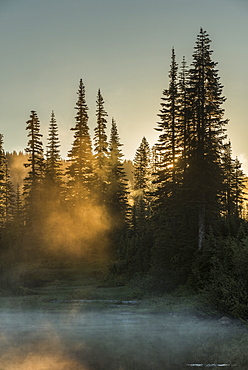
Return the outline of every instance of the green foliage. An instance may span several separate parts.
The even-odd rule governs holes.
[[[26,130],[28,130],[28,137],[29,139],[27,147],[25,150],[28,155],[29,155],[27,163],[25,163],[25,167],[29,168],[28,176],[25,178],[24,189],[25,194],[28,194],[40,183],[43,176],[44,168],[43,145],[41,141],[42,135],[40,132],[40,122],[36,112],[35,111],[31,111],[30,119],[25,123],[27,123]]]
[[[116,123],[114,119],[112,119],[112,123],[110,137],[108,159],[108,166],[107,170],[108,182],[106,192],[106,202],[114,225],[117,230],[122,229],[125,225],[126,220],[128,216],[128,197],[127,180],[122,161],[123,154],[120,148],[122,145],[120,142],[119,136]]]
[[[209,287],[206,285],[206,289],[213,303],[220,308],[244,319],[248,319],[248,268],[247,264],[248,256],[248,237],[241,240],[232,238],[227,238],[224,244],[222,241],[222,247],[218,244],[219,250],[212,258],[211,265],[211,268],[209,272]]]
[[[124,285],[123,290],[130,288],[129,296],[140,299],[150,292],[171,292],[190,288],[198,292],[202,292],[218,307],[243,318],[248,318],[248,223],[243,219],[244,191],[245,178],[238,159],[232,160],[231,144],[226,142],[224,111],[222,105],[225,100],[210,46],[211,41],[207,33],[201,29],[197,37],[191,68],[187,66],[184,58],[179,72],[174,48],[172,54],[169,75],[169,86],[163,92],[158,127],[160,134],[158,142],[151,150],[144,136],[132,162],[124,164],[116,122],[112,120],[110,139],[107,138],[107,116],[100,88],[97,95],[96,124],[94,131],[95,154],[93,156],[84,84],[80,78],[77,100],[73,142],[65,175],[62,175],[57,123],[53,111],[49,127],[46,160],[44,162],[39,120],[36,112],[32,111],[27,123],[28,137],[26,164],[27,171],[24,181],[24,191],[21,195],[18,177],[15,203],[2,141],[0,134],[0,229],[2,284],[7,286],[9,281],[14,290],[20,288],[24,276],[18,273],[17,262],[22,261],[28,265],[33,261],[52,260],[57,267],[87,258],[96,261],[113,261],[107,280],[113,289]],[[29,285],[35,284],[34,272],[25,275]],[[129,190],[124,168],[128,168]],[[77,250],[75,257],[70,257],[70,250]],[[80,293],[91,296],[87,289]],[[14,269],[12,282],[10,275]],[[16,153],[12,158],[18,159]]]
[[[192,272],[187,284],[197,292],[203,292],[210,303],[218,309],[244,319],[248,320],[248,269],[247,265],[248,255],[248,241],[247,226],[241,223],[239,229],[236,228],[236,236],[226,235],[225,237],[223,233],[212,230],[208,233],[207,239],[203,250],[198,251],[192,264]]]
[[[96,183],[96,187],[98,195],[100,201],[105,202],[106,200],[107,184],[109,179],[108,172],[108,147],[107,136],[106,132],[107,126],[106,127],[107,122],[106,117],[107,117],[107,113],[104,108],[104,101],[100,89],[98,91],[96,103],[96,112],[97,122],[96,126],[94,130],[95,134],[94,138],[95,148],[95,165]]]
[[[14,206],[14,202],[15,194],[14,196],[13,186],[10,180],[9,170],[7,158],[3,148],[3,136],[4,135],[0,134],[0,226],[5,227],[7,223],[13,219]]]
[[[61,160],[60,152],[59,147],[60,149],[60,144],[58,134],[58,128],[57,123],[55,117],[54,111],[52,111],[51,116],[50,124],[49,127],[47,151],[46,156],[45,177],[49,184],[48,186],[52,184],[56,184],[60,185],[62,181]]]
[[[75,118],[76,122],[75,127],[71,128],[74,133],[74,139],[71,150],[69,151],[68,156],[70,160],[66,170],[67,180],[67,196],[74,205],[76,200],[88,199],[92,193],[92,186],[94,179],[93,167],[94,163],[93,159],[91,139],[89,134],[87,106],[85,96],[85,88],[82,79],[80,79],[78,94],[78,98],[75,109],[78,111]]]
[[[177,160],[180,153],[180,138],[178,120],[180,115],[177,72],[178,70],[178,66],[176,62],[174,49],[172,49],[172,55],[169,76],[169,88],[164,90],[161,105],[161,109],[158,115],[160,119],[157,130],[161,132],[156,149],[159,151],[160,160],[158,164],[158,174],[157,172],[158,180],[158,197],[162,197],[174,195],[176,183],[178,182],[177,175],[178,171],[177,166]]]
[[[174,213],[174,216],[169,209],[168,213],[166,211],[158,216],[154,217],[153,221],[154,233],[154,243],[152,249],[151,275],[154,277],[154,284],[158,290],[169,292],[175,290],[178,286],[186,283],[191,272],[191,267],[195,254],[195,246],[190,237],[191,231],[189,228],[189,234],[186,233],[187,227],[184,218]]]

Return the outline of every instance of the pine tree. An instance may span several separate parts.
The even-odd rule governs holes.
[[[54,111],[52,111],[51,116],[51,118],[49,128],[49,134],[46,157],[45,176],[46,180],[51,184],[61,184],[62,179],[61,162],[61,158],[59,148],[60,148],[60,144],[58,136],[58,127],[57,125],[55,116]]]
[[[221,161],[221,153],[225,136],[225,131],[224,127],[227,121],[223,119],[224,111],[221,106],[225,99],[222,95],[222,88],[220,84],[215,62],[211,58],[210,41],[207,34],[201,29],[197,39],[192,65],[189,71],[184,59],[178,81],[177,77],[177,69],[174,52],[172,54],[169,89],[163,91],[162,108],[159,115],[161,120],[158,128],[161,132],[156,149],[156,168],[158,168],[156,175],[156,206],[153,221],[155,228],[155,240],[152,253],[152,263],[154,274],[165,287],[168,281],[172,286],[185,281],[190,274],[195,248],[202,250],[205,240],[205,235],[211,227],[217,225],[220,218],[223,173]],[[175,275],[176,268],[179,273]]]
[[[222,204],[222,210],[224,217],[228,218],[233,214],[234,208],[234,201],[232,192],[233,174],[233,168],[234,170],[232,155],[231,143],[230,141],[226,144],[225,144],[223,148],[222,163],[224,175],[223,182]]]
[[[104,203],[106,200],[106,191],[108,180],[108,146],[106,130],[106,126],[107,120],[106,122],[107,113],[104,108],[104,101],[99,88],[98,92],[96,104],[97,108],[96,107],[97,124],[94,130],[95,132],[94,140],[95,144],[95,157],[96,161],[95,168],[97,179],[97,188],[99,197]]]
[[[147,189],[148,177],[149,168],[151,159],[151,156],[149,144],[146,138],[144,137],[143,137],[140,145],[136,151],[134,161],[133,160],[134,168],[134,190],[140,190],[140,189],[144,191]]]
[[[179,75],[178,90],[178,96],[179,112],[177,136],[178,143],[180,150],[180,154],[178,160],[178,170],[181,171],[181,183],[183,180],[184,174],[188,165],[187,159],[190,151],[191,128],[190,121],[190,103],[188,91],[189,90],[188,73],[188,69],[185,57],[183,57],[181,68]]]
[[[134,161],[133,160],[134,169],[133,173],[134,179],[133,190],[132,194],[133,198],[133,220],[135,220],[134,224],[141,223],[145,220],[144,219],[150,216],[150,208],[149,193],[151,189],[151,153],[148,141],[143,137],[140,145],[136,151]]]
[[[154,240],[151,255],[152,274],[164,290],[167,284],[169,290],[170,285],[176,284],[176,280],[180,281],[180,277],[176,278],[174,274],[176,256],[180,256],[180,250],[182,246],[182,239],[184,239],[184,245],[186,250],[188,246],[187,234],[188,230],[184,226],[184,215],[185,209],[181,208],[182,198],[182,187],[187,155],[186,151],[188,147],[188,105],[187,76],[186,63],[183,62],[182,72],[178,80],[178,66],[176,62],[174,49],[172,49],[172,54],[169,75],[169,87],[163,91],[160,113],[158,115],[160,119],[157,130],[161,132],[158,142],[153,149],[153,167],[155,172],[154,181],[154,209],[152,217],[152,221],[154,236]]]
[[[123,155],[120,148],[122,145],[120,142],[119,136],[116,123],[114,119],[112,119],[112,123],[110,136],[108,156],[109,162],[109,168],[108,173],[109,177],[107,190],[108,189],[107,203],[114,222],[120,227],[124,226],[126,220],[128,209],[128,204],[127,197],[128,193],[127,188],[127,182],[126,175],[124,169],[122,159]]]
[[[151,174],[151,152],[148,142],[144,136],[136,152],[133,164],[133,184],[130,196],[132,204],[132,209],[131,216],[129,220],[129,227],[126,240],[125,241],[125,247],[123,246],[121,250],[121,256],[123,260],[123,264],[128,274],[132,275],[138,273],[142,275],[148,273],[150,267],[152,242],[153,236],[151,225],[151,216],[150,193],[152,181]]]
[[[7,160],[3,147],[3,136],[4,135],[0,134],[0,226],[3,227],[9,222],[13,219],[14,196],[13,186],[10,180],[10,178]]]
[[[43,185],[42,183],[41,200],[40,214],[42,219],[40,226],[41,228],[44,224],[44,229],[41,233],[46,234],[47,220],[51,214],[55,212],[59,212],[60,208],[59,208],[62,204],[62,193],[65,193],[63,186],[62,172],[61,168],[62,162],[60,154],[60,144],[58,134],[58,128],[54,112],[52,110],[48,134],[48,143],[47,147],[45,167]]]
[[[85,98],[85,88],[82,79],[80,79],[78,94],[78,100],[75,109],[78,111],[75,118],[76,122],[75,127],[71,128],[74,133],[74,141],[72,145],[72,149],[69,151],[68,156],[70,160],[66,173],[69,179],[68,184],[67,184],[71,191],[70,199],[86,199],[90,198],[94,176],[93,169],[93,160],[92,147],[88,124],[88,109]]]
[[[189,73],[189,96],[191,107],[191,129],[193,133],[191,140],[191,150],[187,174],[192,191],[195,204],[198,210],[198,250],[202,249],[205,238],[206,226],[215,221],[219,211],[219,199],[223,175],[222,171],[220,159],[224,136],[224,126],[228,121],[223,119],[224,109],[220,106],[224,103],[225,99],[222,95],[222,87],[219,81],[218,72],[215,68],[217,64],[211,60],[210,40],[206,32],[201,29],[197,38],[192,66]]]
[[[31,111],[30,119],[27,122],[26,130],[28,130],[28,136],[29,140],[25,152],[29,155],[28,162],[23,165],[30,169],[24,181],[24,193],[26,212],[26,218],[33,223],[36,218],[36,221],[39,217],[39,208],[41,192],[42,188],[42,184],[44,177],[44,168],[43,145],[41,139],[42,135],[40,132],[40,122],[37,115],[36,111]]]
[[[11,183],[10,176],[7,161],[6,159],[5,170],[5,213],[6,223],[13,221],[14,214],[15,196],[15,195],[12,182]]]
[[[160,204],[167,202],[168,198],[175,195],[176,185],[178,181],[177,176],[177,162],[180,151],[178,139],[179,104],[178,95],[178,85],[177,76],[178,66],[175,59],[175,53],[173,47],[169,77],[169,88],[164,90],[161,105],[161,109],[159,114],[160,120],[157,130],[161,132],[157,146],[157,150],[159,150],[160,163],[158,163],[159,169],[157,175],[157,203]]]
[[[42,135],[40,132],[40,123],[36,112],[31,110],[30,120],[27,121],[27,125],[26,130],[29,131],[28,135],[29,139],[27,147],[25,150],[29,156],[28,161],[25,165],[25,167],[29,168],[28,176],[25,178],[25,182],[24,189],[25,193],[29,192],[32,188],[38,185],[43,177],[44,173],[44,165],[43,148],[41,140]]]
[[[14,255],[14,258],[19,261],[23,259],[25,253],[24,251],[28,245],[28,241],[31,236],[31,229],[25,226],[25,219],[23,199],[20,188],[19,184],[17,184],[16,188],[14,201],[13,208],[13,223],[12,221],[9,228],[6,232],[5,238],[8,246]],[[40,228],[37,228],[37,232],[35,235],[34,240],[38,240],[37,235],[40,236]]]
[[[161,240],[166,241],[169,227],[172,234],[176,235],[181,215],[179,209],[180,202],[178,198],[179,194],[179,186],[182,181],[182,164],[180,160],[182,155],[183,126],[182,119],[182,104],[179,93],[180,87],[178,80],[178,66],[176,62],[174,49],[172,49],[171,64],[169,74],[169,87],[163,91],[160,113],[158,115],[160,119],[157,130],[161,132],[158,142],[155,147],[156,153],[156,158],[154,182],[155,187],[154,198],[154,222],[157,226],[156,233],[156,238],[160,240],[159,247],[163,252],[166,257],[174,248],[173,242],[171,237],[169,243],[161,243]],[[156,259],[161,260],[159,256],[158,250],[157,250],[153,252]],[[161,222],[168,227],[161,227]]]
[[[224,174],[223,179],[221,199],[221,207],[222,214],[229,223],[233,221],[237,223],[243,216],[243,209],[245,197],[245,186],[246,178],[241,168],[241,164],[237,157],[234,160],[232,157],[232,152],[231,145],[230,141],[223,146],[222,164],[223,172]]]
[[[5,190],[5,171],[6,159],[4,154],[3,145],[3,136],[4,135],[0,134],[0,226],[3,227],[5,222],[5,202],[4,198]]]
[[[17,227],[22,227],[24,224],[23,204],[22,197],[19,184],[17,184],[16,191],[15,203],[14,212],[14,220]]]
[[[242,169],[242,165],[237,157],[236,157],[234,161],[234,168],[233,185],[234,205],[234,213],[238,218],[242,218],[243,209],[245,197],[245,177],[244,173]]]

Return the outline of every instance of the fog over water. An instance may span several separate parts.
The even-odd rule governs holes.
[[[82,305],[75,304],[68,310],[50,311],[34,310],[0,312],[0,370],[91,370],[162,369],[187,369],[197,367],[227,368],[244,369],[245,360],[248,360],[248,355],[242,347],[247,341],[247,332],[245,327],[241,326],[235,321],[224,323],[217,318],[200,318],[194,315],[185,315],[178,313],[149,313],[131,308],[127,305],[116,305],[96,311],[85,310]]]

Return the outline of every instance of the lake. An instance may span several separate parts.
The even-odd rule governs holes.
[[[113,304],[100,309],[85,309],[84,303],[72,302],[70,306],[61,304],[61,309],[47,310],[41,310],[37,309],[0,311],[0,370],[121,370],[134,369],[151,370],[203,368],[227,368],[244,369],[248,359],[248,334],[246,328],[236,320],[221,320],[217,318],[203,318],[188,314],[176,313],[153,313],[138,309],[128,304]]]

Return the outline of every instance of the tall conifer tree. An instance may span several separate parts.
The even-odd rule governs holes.
[[[158,185],[157,189],[158,203],[165,202],[167,198],[174,195],[177,181],[177,162],[179,153],[178,134],[179,107],[178,96],[178,83],[177,78],[178,66],[175,59],[175,52],[173,47],[172,52],[171,63],[169,75],[169,88],[164,90],[161,105],[161,109],[158,115],[160,117],[160,121],[156,130],[160,131],[159,141],[157,147],[160,152],[160,160],[159,164],[160,168],[158,172]]]
[[[127,213],[128,209],[127,194],[127,181],[126,176],[123,165],[122,159],[123,155],[121,149],[122,143],[121,145],[116,123],[114,119],[112,119],[112,123],[110,136],[109,147],[109,168],[108,173],[109,177],[108,182],[108,200],[107,202],[110,209],[110,212],[114,218],[114,222],[116,222],[118,227],[123,227],[126,220]]]
[[[31,111],[30,119],[27,122],[26,130],[28,130],[28,135],[29,141],[25,152],[29,155],[28,162],[23,165],[29,169],[28,174],[24,180],[24,191],[26,214],[26,218],[33,221],[38,218],[38,203],[40,203],[40,198],[43,180],[44,178],[44,166],[43,145],[41,139],[42,135],[40,132],[40,122],[36,112],[35,111]]]
[[[93,172],[93,160],[92,147],[88,124],[88,109],[85,98],[85,88],[82,79],[80,79],[78,94],[78,100],[75,109],[78,111],[75,118],[76,122],[75,127],[71,128],[74,133],[74,141],[71,149],[68,154],[69,159],[69,165],[66,173],[69,178],[68,185],[71,192],[71,199],[88,199],[91,193],[94,175]]]
[[[32,187],[40,183],[44,173],[44,164],[43,149],[43,145],[41,141],[42,134],[40,132],[40,122],[36,112],[35,111],[31,111],[30,119],[27,122],[26,130],[28,130],[28,137],[29,139],[27,147],[25,150],[29,156],[28,161],[25,165],[25,167],[29,168],[28,176],[25,179],[25,183],[24,188],[25,192],[30,191]]]
[[[246,178],[244,173],[242,169],[242,165],[237,157],[236,157],[234,161],[234,165],[233,169],[234,174],[233,179],[233,185],[234,205],[234,213],[236,217],[241,218],[243,217],[243,211],[245,196],[246,192],[245,191],[245,187]]]
[[[61,168],[61,159],[60,152],[59,147],[60,149],[60,144],[58,134],[58,128],[55,116],[54,111],[52,111],[51,116],[51,118],[49,127],[47,151],[46,155],[46,159],[45,176],[46,180],[52,184],[61,184],[62,178],[61,180],[62,175]]]
[[[4,226],[10,221],[13,219],[14,205],[14,195],[13,186],[10,180],[10,178],[7,160],[3,147],[3,136],[4,135],[0,134],[0,226]]]
[[[188,69],[185,57],[184,57],[181,65],[181,69],[179,75],[178,90],[179,98],[178,97],[179,106],[178,132],[177,133],[180,150],[180,154],[178,159],[179,165],[179,169],[181,172],[181,181],[183,181],[183,177],[186,169],[188,165],[187,159],[189,155],[190,149],[191,128],[190,121],[190,103],[188,91],[189,89],[188,73]]]
[[[107,122],[106,117],[107,117],[107,113],[104,108],[104,101],[100,89],[98,91],[96,105],[96,110],[97,124],[94,130],[95,132],[94,140],[95,144],[95,157],[96,161],[95,166],[97,181],[97,188],[99,195],[100,199],[104,202],[106,201],[106,191],[108,180],[108,146],[106,130],[107,126],[106,127]]]
[[[188,170],[192,183],[191,186],[194,193],[195,200],[198,210],[198,249],[202,249],[205,237],[206,226],[215,221],[220,210],[218,206],[223,176],[220,159],[223,140],[225,138],[224,127],[228,120],[223,120],[224,110],[221,106],[226,99],[222,96],[222,88],[216,68],[217,63],[212,61],[210,45],[211,40],[206,32],[201,29],[197,39],[193,59],[192,67],[189,74],[189,96],[191,107],[191,125],[194,135],[191,140],[191,144],[192,150],[190,154],[190,162]]]
[[[149,193],[151,189],[151,152],[147,138],[143,137],[140,145],[136,151],[135,156],[133,163],[134,167],[133,175],[134,177],[133,192],[133,202],[134,200],[133,209],[133,220],[135,217],[135,224],[142,222],[150,215],[150,210]]]
[[[62,190],[64,190],[62,186],[63,184],[61,167],[62,163],[60,153],[60,144],[58,134],[58,128],[54,112],[52,110],[51,117],[49,126],[48,137],[48,143],[47,147],[45,169],[43,185],[42,194],[42,207],[41,211],[43,214],[42,218],[45,226],[49,215],[50,215],[54,212],[59,212],[59,208],[61,204],[62,200]]]

